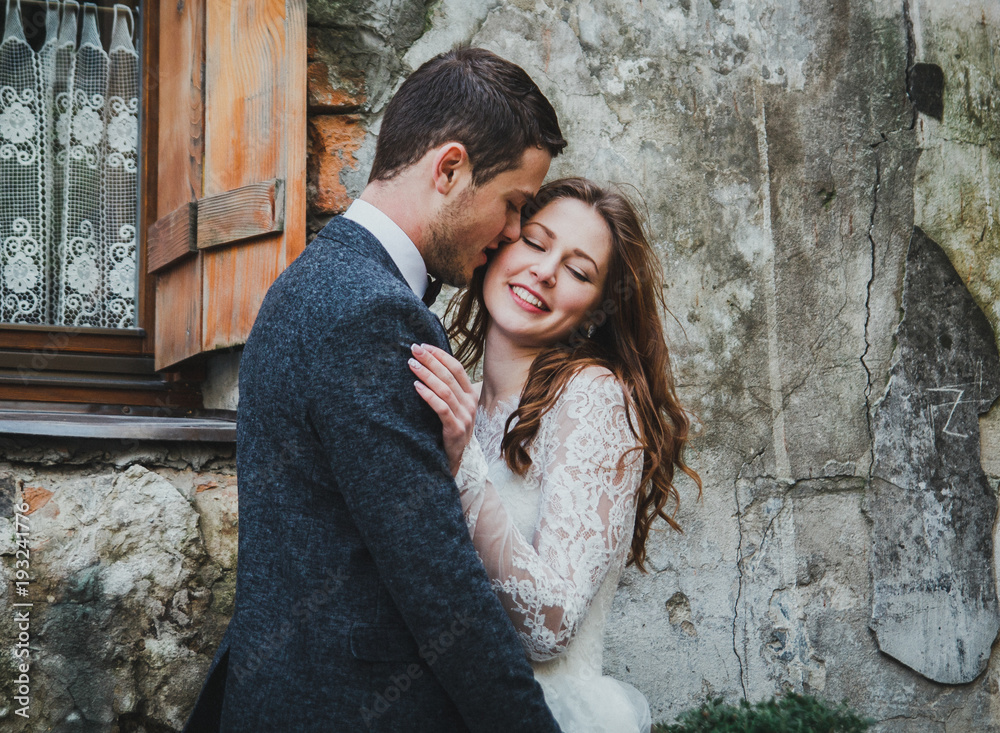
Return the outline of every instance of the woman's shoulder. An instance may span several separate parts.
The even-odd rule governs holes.
[[[589,364],[576,371],[569,379],[549,414],[566,413],[566,408],[585,406],[589,408],[628,406],[627,389],[609,368],[598,364]]]
[[[552,407],[542,418],[542,427],[539,433],[542,438],[542,445],[552,447],[562,445],[571,432],[597,453],[608,448],[613,436],[619,436],[628,441],[635,437],[635,431],[632,425],[632,402],[626,387],[611,370],[604,366],[591,364],[581,368],[572,375]]]
[[[582,367],[573,374],[567,382],[564,394],[577,394],[581,393],[588,394],[607,395],[615,397],[624,397],[625,387],[608,367],[598,364],[590,364]]]

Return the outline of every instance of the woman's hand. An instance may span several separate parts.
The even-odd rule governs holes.
[[[461,363],[448,353],[434,346],[413,344],[411,348],[413,356],[408,363],[418,380],[415,384],[418,393],[437,414],[442,421],[444,444],[453,476],[457,475],[464,451],[473,433],[478,399]]]

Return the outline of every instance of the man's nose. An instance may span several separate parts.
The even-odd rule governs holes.
[[[520,235],[521,223],[520,214],[517,212],[510,212],[507,217],[505,225],[501,234],[502,242],[507,243],[516,241]]]

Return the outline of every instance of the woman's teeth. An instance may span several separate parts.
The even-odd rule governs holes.
[[[542,301],[520,286],[512,286],[511,289],[519,298],[532,305],[540,309],[546,309],[546,307]]]

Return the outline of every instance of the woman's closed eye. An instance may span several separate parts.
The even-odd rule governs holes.
[[[567,269],[571,274],[575,278],[581,282],[592,283],[592,279],[583,271],[571,266],[567,266]],[[528,247],[537,251],[545,251],[544,246],[537,242],[522,235],[521,239]]]

